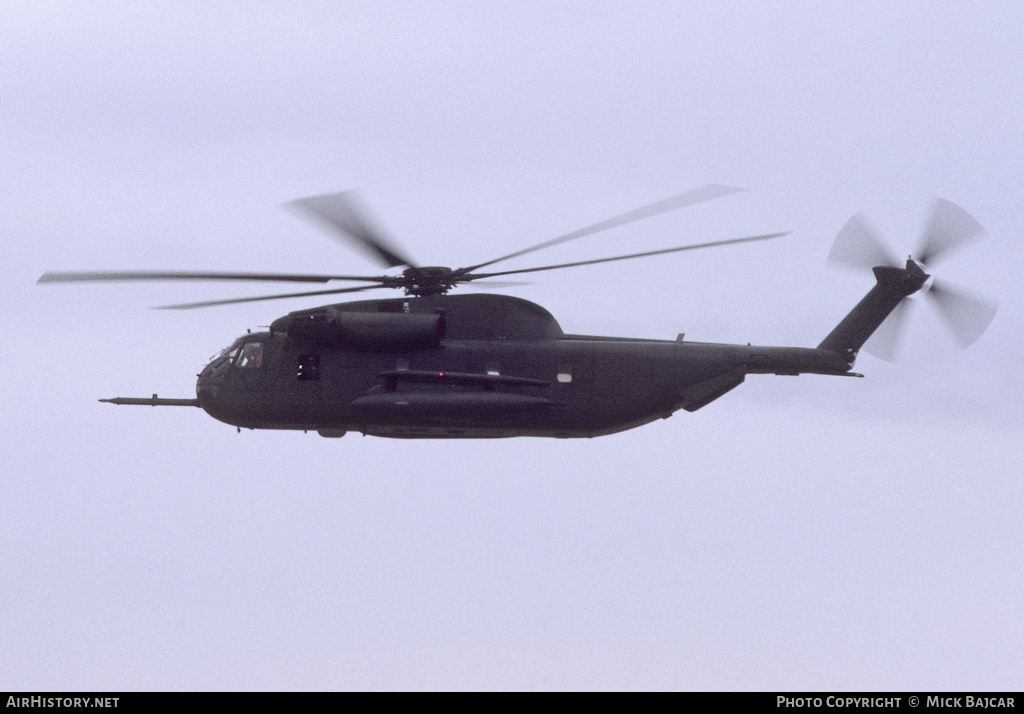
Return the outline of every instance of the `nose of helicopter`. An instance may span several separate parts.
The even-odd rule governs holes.
[[[201,407],[208,413],[216,418],[221,418],[217,416],[223,411],[220,395],[227,371],[230,365],[230,361],[227,357],[221,356],[209,363],[198,375],[196,387],[196,393]]]

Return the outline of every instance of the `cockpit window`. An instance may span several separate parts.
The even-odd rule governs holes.
[[[230,345],[222,350],[215,359],[226,357],[229,357],[232,361],[237,354],[240,348],[240,342],[237,340]]]
[[[240,368],[258,368],[262,365],[263,349],[262,343],[256,342],[249,342],[241,346],[241,350],[237,359],[236,366]]]

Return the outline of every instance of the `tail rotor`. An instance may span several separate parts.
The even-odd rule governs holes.
[[[921,291],[936,310],[944,325],[960,348],[965,348],[977,340],[993,320],[997,309],[997,303],[941,281],[931,280]],[[917,248],[910,260],[926,270],[959,249],[983,235],[983,228],[968,212],[952,203],[941,199],[936,199]],[[837,236],[830,251],[828,262],[835,267],[860,270],[881,267],[901,268],[901,265],[862,214],[857,214],[846,223]],[[862,348],[873,355],[887,361],[895,361],[911,310],[911,301],[905,298]]]

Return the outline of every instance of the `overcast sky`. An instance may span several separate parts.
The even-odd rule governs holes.
[[[0,690],[211,689],[1019,689],[1024,673],[1024,531],[1021,227],[1024,223],[1024,73],[1021,60],[1024,8],[1019,2],[645,2],[574,2],[74,3],[0,2],[0,240],[4,472],[0,494]],[[871,286],[872,276],[830,272],[824,263],[833,237],[852,214],[863,209],[899,255],[912,250],[934,195],[965,207],[989,235],[941,264],[937,274],[1001,303],[991,329],[968,351],[955,350],[928,305],[917,305],[901,362],[858,359],[866,379],[756,377],[703,410],[596,440],[399,441],[349,435],[337,441],[293,432],[238,432],[197,410],[112,407],[95,399],[118,396],[193,397],[196,372],[236,336],[317,301],[297,300],[181,312],[148,310],[153,305],[256,294],[263,285],[35,286],[44,270],[160,268],[354,273],[379,269],[279,207],[297,197],[357,187],[392,234],[421,264],[472,265],[707,182],[743,186],[747,192],[522,258],[509,269],[779,231],[792,232],[781,240],[554,273],[504,291],[545,305],[567,332],[814,347]]]

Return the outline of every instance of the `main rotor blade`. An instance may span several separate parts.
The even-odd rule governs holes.
[[[858,213],[851,218],[838,233],[829,253],[828,260],[829,265],[860,269],[870,269],[879,266],[899,267],[899,263],[881,241],[873,227],[868,223],[862,214]]]
[[[495,259],[459,270],[466,273],[506,260],[582,237],[692,205],[743,191],[744,189],[729,186],[709,184],[634,210],[558,237]]]
[[[482,281],[473,281],[473,286],[478,289],[490,290],[495,289],[501,289],[524,286],[534,284],[527,281]]]
[[[692,250],[741,243],[768,240],[787,235],[789,233],[776,233],[764,235],[696,244],[679,247],[606,258],[507,271],[466,275],[459,278],[460,282],[506,275],[518,274],[597,264]]]
[[[245,298],[228,299],[187,303],[156,307],[152,309],[166,309],[181,310],[251,302],[312,296],[320,296],[365,291],[385,287],[382,285],[372,285],[352,288],[306,292],[260,296]]]
[[[294,274],[225,272],[189,271],[52,271],[44,273],[38,280],[37,284],[55,283],[133,281],[177,281],[200,280],[298,282],[326,283],[333,280],[379,282],[383,280],[383,276],[353,276]]]
[[[946,284],[933,281],[931,287],[925,293],[932,301],[953,337],[962,348],[966,348],[978,339],[992,321],[997,311],[997,303],[968,293],[960,289],[951,287]]]
[[[880,359],[894,363],[898,358],[904,333],[915,301],[906,297],[899,303],[864,344],[862,349],[872,355]]]
[[[935,199],[929,221],[922,235],[920,246],[914,256],[921,262],[928,264],[934,263],[942,255],[957,249],[967,242],[983,234],[983,228],[971,215],[957,205],[942,199]]]
[[[386,236],[385,231],[376,225],[354,191],[320,195],[292,201],[285,205],[315,220],[338,237],[344,238],[367,250],[378,262],[387,267],[407,266],[415,267],[415,263],[409,258],[402,254]]]

